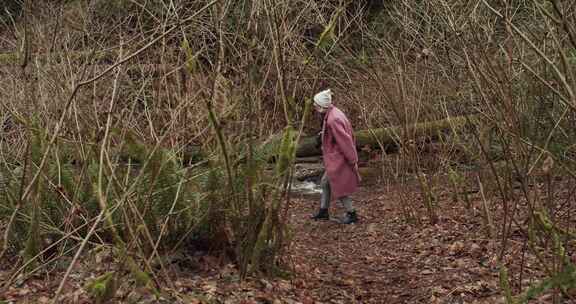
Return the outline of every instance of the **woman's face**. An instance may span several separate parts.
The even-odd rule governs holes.
[[[314,103],[314,108],[316,112],[320,113],[324,113],[326,110],[326,109],[319,106],[315,104]]]

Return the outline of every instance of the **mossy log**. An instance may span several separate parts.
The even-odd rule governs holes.
[[[175,155],[177,160],[184,166],[187,166],[202,161],[206,157],[200,146],[196,145],[190,145],[176,152],[173,150],[165,148],[161,148],[157,151],[164,151],[161,153],[169,153]],[[57,153],[60,158],[60,162],[65,163],[82,163],[85,156],[82,155],[80,144],[76,142],[59,142],[56,148]],[[124,145],[121,150],[120,147],[112,147],[109,153],[119,158],[121,163],[126,163],[129,161],[136,164],[141,164],[145,162],[148,156],[146,154],[147,151],[140,154]],[[87,153],[93,153],[93,155],[98,155],[100,147],[93,143],[84,143],[84,151]],[[153,150],[155,146],[151,145],[149,146],[143,146],[149,151]],[[0,191],[2,184],[2,178],[0,175]]]
[[[406,127],[397,126],[386,128],[380,128],[368,130],[355,131],[356,142],[357,148],[368,146],[377,148],[381,145],[385,147],[396,146],[402,141],[412,139],[437,138],[439,134],[454,130],[458,130],[468,125],[469,122],[475,121],[475,116],[459,116],[436,121],[411,124]],[[306,157],[320,155],[321,151],[316,144],[316,136],[302,137],[295,153],[297,157]]]

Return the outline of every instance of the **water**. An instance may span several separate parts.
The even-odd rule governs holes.
[[[320,185],[310,180],[306,180],[302,181],[294,180],[292,183],[291,188],[291,192],[295,193],[304,194],[320,194],[322,191]]]

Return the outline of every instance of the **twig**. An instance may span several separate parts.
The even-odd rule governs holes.
[[[70,237],[75,233],[89,224],[89,222],[85,222],[85,223],[75,228],[73,231],[69,232],[63,236],[58,240],[51,244],[47,247],[41,251],[39,253],[17,269],[11,276],[3,285],[3,289],[7,289],[20,272],[26,268],[29,265],[34,262],[34,261],[45,253]]]
[[[60,293],[61,293],[66,282],[70,274],[81,254],[88,241],[94,232],[95,232],[96,228],[100,223],[104,215],[106,210],[101,210],[90,230],[82,242],[80,246],[66,272],[62,280],[61,281],[59,286],[52,301],[52,304],[57,304],[59,299]]]
[[[482,204],[485,221],[486,227],[488,234],[489,239],[494,239],[494,233],[493,229],[494,227],[492,219],[490,212],[490,208],[488,206],[487,200],[485,196],[483,184],[481,180],[479,175],[477,175],[477,180],[479,187],[479,191],[481,195],[482,199]]]
[[[41,161],[37,172],[23,194],[22,199],[24,201],[30,192],[33,185],[38,178],[46,162],[49,153],[56,140],[64,121],[67,112],[80,89],[81,88],[98,80],[107,75],[111,71],[122,64],[142,53],[166,36],[184,24],[188,23],[205,10],[209,8],[220,0],[214,0],[197,11],[196,13],[180,22],[141,48],[125,58],[121,59],[101,73],[94,77],[77,84],[73,90],[63,110],[59,120],[55,128],[54,132]],[[85,66],[84,73],[86,70]]]
[[[4,232],[3,241],[3,248],[0,254],[0,259],[1,261],[7,251],[9,242],[11,228],[14,223],[15,219],[23,204],[23,200],[19,199],[8,222],[7,226]],[[25,158],[24,163],[24,167],[22,175],[20,182],[20,194],[23,190],[23,186],[25,183],[26,175],[29,164],[29,158],[28,153],[30,153],[30,146],[29,141],[26,146],[26,152],[27,156]]]
[[[495,14],[501,18],[528,44],[542,59],[546,61],[553,70],[558,79],[563,85],[567,91],[571,98],[571,102],[565,104],[570,107],[574,111],[576,111],[576,103],[575,96],[574,92],[571,87],[568,83],[566,77],[558,68],[546,54],[531,41],[516,25],[506,18],[497,10],[492,7],[486,0],[481,1]]]
[[[72,262],[68,268],[59,286],[53,299],[53,304],[57,303],[60,294],[71,271],[84,248],[88,240],[105,214],[107,219],[110,219],[108,212],[109,211],[106,205],[102,203],[104,195],[102,193],[102,176],[104,151],[106,147],[111,126],[111,110],[113,107],[116,99],[118,86],[118,82],[121,70],[118,68],[115,79],[112,96],[110,101],[105,134],[101,145],[100,162],[98,178],[98,196],[101,203],[101,210],[95,223],[83,241],[80,247],[76,253]]]

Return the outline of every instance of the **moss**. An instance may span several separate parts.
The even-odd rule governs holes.
[[[406,128],[407,136],[418,138],[421,137],[437,137],[439,133],[448,131],[460,128],[466,125],[469,121],[475,118],[463,116],[435,121],[409,124]],[[394,144],[404,132],[404,128],[400,126],[396,126],[394,127],[359,131],[355,133],[357,144],[359,146],[369,145],[374,146],[375,142],[375,139],[385,144]]]
[[[285,128],[283,137],[277,153],[279,157],[277,164],[277,175],[281,176],[285,175],[290,166],[292,161],[295,148],[295,142],[294,144],[295,134],[294,129],[289,126]]]
[[[19,57],[18,53],[3,53],[1,54],[0,55],[0,64],[14,64],[18,62]]]
[[[116,292],[117,288],[117,284],[113,272],[108,272],[91,281],[87,284],[85,288],[94,300],[95,303],[106,303],[111,300],[114,296]]]

